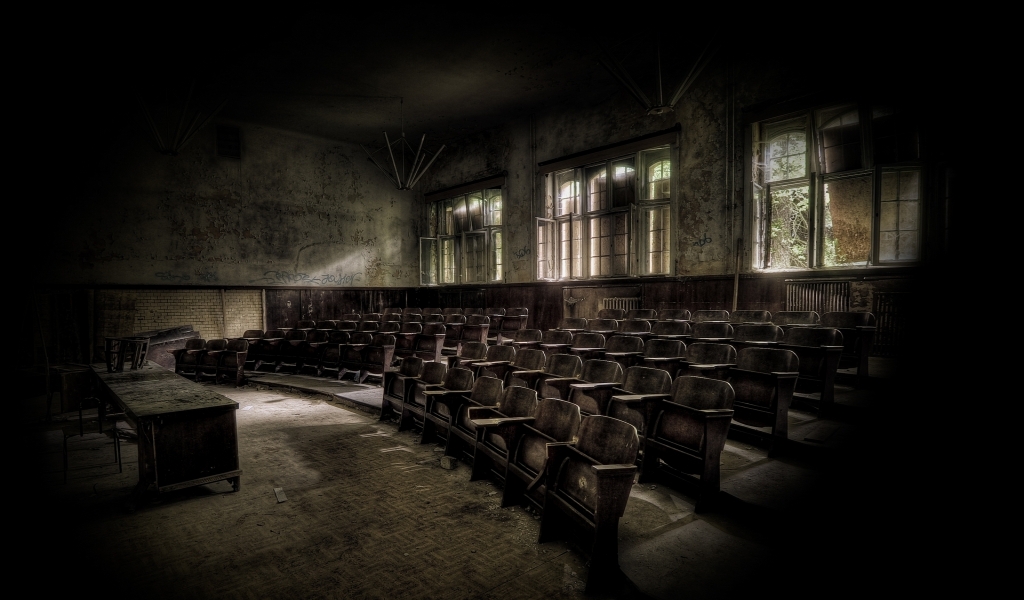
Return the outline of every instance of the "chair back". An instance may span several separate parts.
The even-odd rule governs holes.
[[[777,325],[817,325],[821,319],[816,311],[781,311],[773,314],[772,318],[772,322]]]
[[[582,419],[578,432],[578,439],[575,445],[580,452],[593,459],[599,464],[634,464],[637,456],[639,445],[639,434],[634,426],[618,419],[601,415],[595,415]]]
[[[669,340],[655,338],[647,341],[644,347],[644,358],[672,358],[681,357],[685,349],[684,344],[678,340]]]
[[[705,321],[696,323],[692,326],[691,335],[693,339],[716,338],[724,338],[728,339],[734,337],[734,328],[730,323],[717,321]]]
[[[698,310],[693,313],[691,320],[695,323],[699,323],[711,321],[728,322],[730,317],[728,310]]]
[[[316,329],[316,322],[312,320],[299,320],[297,324],[297,329]]]
[[[651,333],[651,325],[650,321],[643,319],[625,319],[620,322],[618,330],[621,333]]]
[[[544,333],[538,329],[517,329],[513,335],[512,344],[521,343],[537,343],[541,342]]]
[[[658,312],[658,321],[689,321],[691,317],[690,311],[686,309],[664,309]]]
[[[458,357],[464,360],[483,360],[487,354],[488,346],[483,342],[467,342],[462,345],[461,351],[458,355]]]
[[[543,331],[541,342],[543,344],[571,344],[574,336],[572,331],[554,329]]]
[[[737,352],[732,345],[723,343],[703,342],[694,342],[686,346],[684,354],[687,361],[693,364],[736,364]]]
[[[441,384],[445,379],[448,369],[447,364],[440,362],[424,362],[423,369],[420,379],[429,384]]]
[[[783,339],[783,330],[778,326],[771,323],[746,323],[734,325],[734,338],[733,339],[738,342],[748,341],[751,342],[777,342]]]
[[[673,382],[671,390],[672,402],[700,410],[722,409],[727,410],[732,409],[735,396],[735,392],[731,384],[726,381],[697,376],[684,375],[676,378]]]
[[[461,367],[457,367],[448,370],[442,384],[443,388],[451,390],[469,390],[473,387],[475,376],[471,370]]]
[[[228,344],[228,340],[223,338],[215,338],[206,341],[205,350],[210,351],[222,351],[226,349]]]
[[[503,416],[510,417],[523,417],[534,416],[538,403],[537,391],[525,387],[512,385],[505,388],[502,394],[499,410]]]
[[[406,377],[420,377],[422,374],[424,369],[425,361],[421,358],[413,356],[402,358],[399,369],[399,374]]]
[[[654,336],[687,336],[691,335],[691,326],[689,322],[680,320],[672,320],[668,321],[656,321],[651,328],[651,334]]]
[[[307,341],[311,343],[323,343],[328,341],[330,337],[331,331],[327,330],[319,329],[315,329],[308,332],[307,337]]]
[[[773,320],[770,312],[766,310],[737,310],[730,313],[729,321],[734,324],[751,323],[769,323]]]
[[[492,345],[487,347],[484,360],[488,362],[497,361],[512,361],[516,353],[515,347],[507,345]]]
[[[745,348],[737,353],[737,368],[745,370],[765,373],[780,372],[799,372],[799,361],[797,355],[790,350],[775,348]]]
[[[599,318],[588,320],[586,331],[589,332],[613,332],[618,331],[619,325],[619,321],[614,319],[602,318]]]
[[[607,339],[605,347],[606,352],[610,353],[627,352],[643,352],[644,348],[644,342],[642,338],[636,336],[626,335],[613,335]]]
[[[666,371],[662,369],[639,366],[632,366],[625,371],[625,380],[622,385],[622,389],[632,394],[661,394],[669,392],[672,384],[672,376]]]
[[[374,334],[372,332],[363,331],[359,332],[351,333],[350,339],[350,343],[354,345],[367,345],[372,343]]]
[[[482,406],[496,406],[501,399],[504,389],[502,380],[488,376],[483,376],[475,379],[470,396],[470,400]]]
[[[579,376],[582,371],[583,364],[580,356],[569,354],[551,354],[548,358],[544,370],[547,373],[557,377],[568,377],[575,378]]]
[[[200,350],[206,348],[206,340],[199,338],[190,338],[185,341],[185,350]]]
[[[827,327],[800,327],[796,328],[790,328],[782,339],[782,341],[785,345],[815,347],[826,346],[843,346],[843,335],[838,329]]]
[[[621,320],[625,318],[625,309],[620,309],[606,308],[598,310],[597,318],[600,319]]]
[[[656,320],[658,312],[654,309],[631,309],[626,311],[624,318],[626,320],[642,319],[647,320]]]
[[[351,338],[351,333],[347,331],[340,330],[330,331],[329,338],[329,343],[333,344],[337,344],[348,343]]]
[[[624,375],[624,370],[619,362],[600,359],[591,359],[584,362],[581,374],[579,378],[583,381],[591,383],[618,383],[623,381]]]
[[[576,436],[581,423],[581,415],[579,406],[573,403],[553,398],[546,398],[539,401],[534,414],[535,418],[532,427],[559,442],[571,442]]]
[[[876,326],[876,319],[872,312],[850,312],[827,312],[821,316],[821,325],[826,327],[843,328],[851,329],[860,326]]]
[[[581,331],[586,329],[588,323],[587,319],[583,318],[566,317],[566,318],[561,319],[556,328],[560,330]]]
[[[515,357],[511,360],[511,365],[522,369],[531,370],[542,370],[546,362],[546,355],[543,350],[531,348],[526,348],[516,352]]]
[[[258,339],[262,338],[264,334],[263,330],[246,330],[241,337],[248,339]]]
[[[583,332],[574,336],[573,343],[571,348],[605,348],[605,337],[603,334]]]

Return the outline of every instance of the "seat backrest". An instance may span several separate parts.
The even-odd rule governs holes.
[[[297,328],[304,329],[316,329],[316,322],[312,320],[299,320],[297,324]]]
[[[359,325],[358,321],[344,319],[339,321],[337,325],[337,330],[350,331],[356,331]]]
[[[571,331],[567,331],[556,329],[550,329],[543,332],[541,342],[545,344],[571,344],[573,338],[573,334]]]
[[[625,318],[625,309],[620,309],[606,308],[598,310],[597,318],[602,319],[621,320]]]
[[[431,322],[429,323],[424,323],[422,327],[422,335],[431,337],[439,335],[444,335],[446,332],[446,328],[444,324],[440,322]]]
[[[452,315],[462,315],[464,310],[460,307],[450,307],[443,309],[442,314],[447,315],[445,316]]]
[[[485,358],[484,360],[488,362],[495,361],[512,361],[516,353],[515,347],[510,345],[491,345],[487,347]]]
[[[566,377],[575,378],[579,376],[582,371],[583,364],[580,357],[572,354],[556,353],[548,356],[544,371],[556,377]]]
[[[228,341],[226,348],[227,352],[247,352],[249,344],[247,340],[235,338]]]
[[[651,328],[651,334],[657,336],[662,335],[685,336],[691,334],[691,326],[689,322],[685,321],[656,321]]]
[[[241,337],[244,338],[262,338],[264,334],[263,330],[246,330]]]
[[[692,338],[696,339],[707,338],[732,338],[734,335],[734,328],[730,323],[713,321],[697,322],[692,327],[691,332]]]
[[[274,330],[269,330],[264,334],[263,339],[270,339],[285,338],[285,331],[280,329],[272,329]]]
[[[631,309],[626,311],[624,318],[626,320],[642,319],[651,320],[657,319],[657,311],[654,309]]]
[[[425,362],[423,366],[423,370],[420,377],[426,384],[439,384],[444,381],[448,370],[447,364],[442,362]]]
[[[589,331],[618,331],[618,325],[619,321],[617,320],[605,318],[594,319],[588,320],[586,329]]]
[[[473,372],[463,367],[457,367],[454,369],[449,369],[444,375],[444,383],[440,385],[446,389],[473,389]]]
[[[840,328],[854,328],[860,326],[876,326],[875,316],[869,312],[827,312],[821,316],[821,326]]]
[[[461,350],[458,355],[460,358],[467,359],[484,359],[486,355],[488,348],[487,344],[483,342],[466,342],[461,346]]]
[[[613,335],[608,338],[605,345],[605,350],[610,353],[619,352],[642,352],[644,349],[644,343],[642,338],[636,336],[622,335]]]
[[[724,343],[700,342],[694,342],[687,345],[684,351],[684,355],[688,363],[697,364],[736,364],[737,354],[736,350],[732,345]]]
[[[571,330],[582,330],[586,329],[588,321],[584,318],[567,317],[560,320],[556,328],[562,330],[568,329]]]
[[[373,335],[372,340],[370,344],[372,346],[378,346],[382,347],[387,346],[395,346],[395,337],[390,334],[377,333]]]
[[[538,399],[537,392],[529,388],[513,385],[504,389],[500,404],[500,412],[507,417],[523,417],[534,416],[538,403]]]
[[[502,319],[499,330],[503,332],[511,332],[525,328],[527,316],[505,315]]]
[[[625,380],[621,388],[628,392],[635,394],[660,394],[669,392],[672,384],[672,376],[666,371],[662,369],[639,366],[632,366],[625,371]]]
[[[651,332],[651,325],[650,321],[643,319],[628,319],[620,321],[618,331],[621,333],[646,333]]]
[[[331,331],[319,329],[308,332],[307,337],[307,341],[314,343],[320,343],[327,342],[330,336]]]
[[[770,323],[772,319],[771,312],[764,310],[736,310],[731,313],[729,318],[731,323],[735,324],[744,323]]]
[[[467,316],[478,315],[485,315],[484,308],[463,308],[463,314]]]
[[[423,315],[419,313],[402,313],[401,319],[403,323],[408,322],[414,322],[419,323],[423,321]]]
[[[771,323],[743,323],[734,326],[734,340],[741,341],[774,342],[780,341],[783,337],[783,330],[778,326]]]
[[[434,314],[443,314],[443,309],[439,308],[432,307],[422,308],[421,314],[425,315]]]
[[[286,332],[284,336],[286,340],[293,341],[305,341],[308,336],[306,331],[297,329],[293,329]]]
[[[694,323],[698,323],[710,321],[721,321],[728,322],[730,317],[728,310],[697,310],[692,315],[692,320]]]
[[[374,335],[372,332],[361,331],[363,332],[358,332],[352,333],[350,339],[350,343],[354,345],[363,345],[372,343]]]
[[[383,322],[401,322],[402,318],[402,314],[394,312],[390,313],[383,313]]]
[[[574,336],[571,348],[605,348],[605,336],[602,334],[585,332]]]
[[[814,311],[782,311],[773,313],[772,322],[777,325],[815,325],[819,323],[820,319],[818,313]]]
[[[416,307],[407,307],[401,310],[403,315],[408,315],[412,314],[421,315],[423,314],[423,309]]]
[[[685,348],[684,344],[679,340],[671,340],[655,338],[647,341],[644,347],[644,356],[648,358],[674,358],[682,356]]]
[[[317,327],[320,329],[328,330],[332,330],[337,329],[338,321],[336,320],[323,320],[318,322]]]
[[[690,320],[691,314],[689,310],[685,309],[663,309],[658,312],[658,319],[661,321],[686,321]]]
[[[492,316],[501,316],[505,315],[506,311],[504,308],[494,307],[485,308],[485,314]]]
[[[409,356],[402,359],[399,369],[400,374],[407,377],[420,377],[424,370],[425,361],[421,358],[413,356]]]
[[[477,326],[486,325],[490,325],[490,317],[482,314],[473,314],[466,317],[465,325]]]
[[[210,351],[221,351],[227,348],[228,341],[223,338],[216,338],[207,340],[205,346],[205,350]]]
[[[388,314],[402,314],[403,309],[399,307],[388,307],[383,309],[383,314],[387,315]]]
[[[578,438],[575,446],[579,451],[593,459],[599,464],[634,464],[639,449],[639,434],[634,426],[618,419],[601,415],[594,415],[582,420],[577,434]]]
[[[380,329],[381,323],[377,321],[368,320],[366,321],[361,321],[358,325],[358,331],[376,331]]]
[[[382,313],[374,312],[370,312],[366,313],[361,313],[361,321],[364,322],[371,321],[379,323],[383,321],[383,317]]]
[[[812,347],[827,346],[843,346],[843,335],[838,329],[829,327],[797,327],[788,329],[781,341],[787,345]]]
[[[527,308],[523,307],[515,307],[513,308],[508,308],[505,313],[505,317],[514,316],[520,316],[524,317],[528,316],[529,312]]]
[[[527,343],[540,342],[543,336],[543,332],[538,329],[517,329],[513,336],[513,342]]]
[[[488,376],[483,376],[478,378],[474,381],[470,397],[471,401],[475,402],[483,406],[494,406],[498,404],[502,397],[504,389],[502,380]]]
[[[534,414],[535,418],[533,428],[549,436],[557,442],[571,442],[578,432],[581,422],[580,408],[577,404],[553,398],[547,398],[539,401]]]
[[[206,340],[199,338],[190,338],[185,341],[185,350],[200,350],[205,348],[206,344]]]
[[[449,313],[445,315],[444,322],[447,325],[456,324],[460,325],[465,324],[467,320],[466,316],[460,313]]]
[[[333,344],[339,344],[348,343],[351,338],[351,333],[347,331],[338,330],[330,332],[329,342]]]
[[[737,354],[736,367],[744,370],[768,373],[775,372],[799,372],[799,360],[796,354],[790,350],[775,348],[760,348],[752,347],[741,349]]]
[[[735,396],[735,392],[731,384],[727,381],[697,376],[686,375],[678,377],[673,381],[671,390],[672,402],[701,410],[721,409],[726,410],[732,409]]]
[[[591,359],[584,362],[580,377],[581,380],[592,383],[618,383],[623,381],[624,373],[622,366],[619,362],[600,359]]]
[[[534,370],[539,370],[543,368],[546,362],[546,355],[543,350],[532,348],[525,348],[518,351],[510,364],[523,369]]]
[[[403,322],[399,330],[400,333],[422,333],[423,329],[423,324],[416,322]]]
[[[350,321],[357,322],[361,321],[361,317],[360,317],[359,313],[353,313],[352,312],[343,314],[341,320],[346,321]]]

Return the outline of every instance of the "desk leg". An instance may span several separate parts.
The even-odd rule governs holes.
[[[233,487],[233,491],[236,492],[240,491],[241,481],[241,477],[240,476],[229,479],[229,481]]]

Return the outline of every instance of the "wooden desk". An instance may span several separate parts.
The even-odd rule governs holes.
[[[139,481],[137,492],[163,492],[225,480],[231,483],[235,491],[240,490],[240,475],[236,418],[237,403],[205,386],[189,380],[150,361],[139,369],[108,373],[105,363],[91,366],[99,381],[98,393],[121,408],[138,433]]]

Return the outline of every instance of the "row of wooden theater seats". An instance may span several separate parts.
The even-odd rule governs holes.
[[[502,506],[526,502],[542,513],[540,541],[550,540],[551,532],[560,530],[567,507],[574,506],[576,518],[583,514],[591,536],[586,543],[593,551],[591,578],[603,568],[617,569],[616,520],[622,515],[638,466],[640,483],[662,478],[695,492],[697,510],[703,510],[719,494],[720,458],[738,397],[730,382],[685,374],[672,380],[665,371],[634,366],[624,372],[616,362],[593,359],[583,363],[578,356],[559,354],[550,356],[543,372],[554,389],[567,388],[570,394],[538,393],[537,370],[506,370],[503,377],[487,370],[475,372],[471,365],[448,368],[442,363],[429,364],[411,357],[402,362],[400,369],[387,372],[380,420],[397,419],[399,430],[421,427],[421,443],[443,440],[446,457],[466,459],[472,465],[471,480],[492,476],[503,485]],[[566,448],[574,449],[583,461],[581,467],[564,463]],[[749,375],[756,381],[761,373],[751,371]],[[733,376],[743,379],[739,368]],[[527,348],[523,353],[541,353]]]
[[[842,350],[838,369],[856,369],[857,382],[864,383],[869,376],[869,359],[874,342],[876,328],[874,315],[869,312],[839,311],[825,313],[821,318],[815,311],[784,311],[773,314],[762,310],[743,310],[730,312],[723,310],[703,310],[692,313],[684,309],[656,311],[652,309],[636,309],[626,313],[625,318],[614,323],[606,319],[564,318],[556,328],[569,331],[609,334],[618,333],[650,337],[671,337],[710,340],[716,338],[723,341],[732,340],[738,343],[780,341],[771,337],[779,332],[771,324],[784,331],[794,328],[809,327],[836,328],[842,335]]]
[[[249,347],[247,340],[218,338],[207,340],[200,338],[186,339],[184,348],[167,350],[174,356],[176,373],[189,377],[198,382],[205,377],[212,377],[215,383],[223,378],[227,380],[234,379],[236,387],[244,384],[244,365],[248,357]]]

